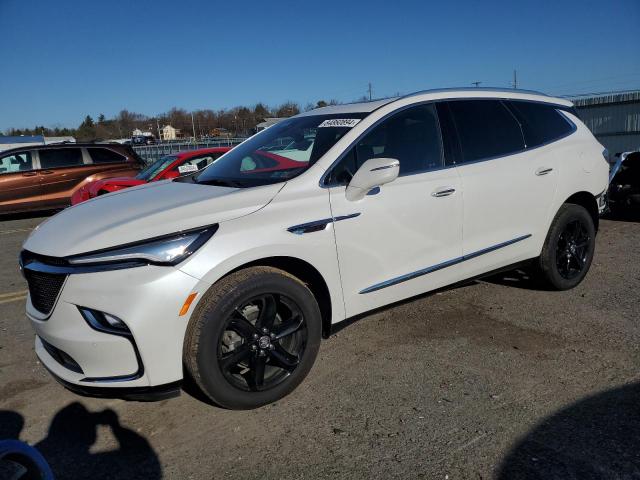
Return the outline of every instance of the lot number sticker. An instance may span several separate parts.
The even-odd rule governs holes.
[[[178,167],[178,169],[179,173],[183,173],[194,172],[198,170],[197,166],[192,164],[188,164],[190,165],[183,165]]]
[[[317,128],[330,127],[342,127],[351,128],[355,126],[361,119],[329,119],[322,122]]]

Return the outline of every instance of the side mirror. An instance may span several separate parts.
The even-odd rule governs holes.
[[[398,177],[400,164],[399,160],[391,158],[376,158],[368,160],[358,169],[346,188],[346,198],[351,201],[360,200],[372,189],[394,181]]]

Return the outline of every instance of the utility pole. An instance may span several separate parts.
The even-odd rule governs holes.
[[[479,86],[482,82],[480,81],[475,81],[477,82],[471,82],[471,84],[475,86],[477,89]]]
[[[517,72],[514,68],[513,73],[513,80],[512,85],[513,89],[517,89]]]
[[[192,110],[191,114],[192,126],[194,142],[196,141],[196,135],[194,119],[193,112]]]
[[[369,101],[373,100],[372,99],[372,86],[371,82],[368,83],[368,87]]]

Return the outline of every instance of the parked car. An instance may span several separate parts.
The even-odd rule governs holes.
[[[74,205],[100,195],[155,181],[171,179],[200,170],[211,163],[232,148],[230,147],[216,147],[182,152],[160,158],[140,171],[133,177],[121,177],[100,179],[86,184],[76,190],[71,197],[71,204]]]
[[[529,91],[475,89],[429,91],[373,102],[325,107],[291,117],[249,138],[200,173],[118,192],[59,213],[32,232],[19,259],[30,289],[25,310],[36,332],[35,351],[46,368],[63,384],[78,393],[148,399],[176,394],[185,371],[215,404],[245,410],[272,402],[291,392],[311,370],[323,335],[326,339],[346,319],[420,294],[526,262],[535,265],[547,287],[563,291],[581,283],[593,259],[598,219],[608,181],[608,164],[599,143],[576,115],[569,101]],[[296,167],[265,170],[252,160],[266,151],[298,160]]]
[[[612,213],[619,213],[640,207],[640,151],[622,153],[615,155],[613,164],[610,173],[610,182],[608,192],[608,206]]]
[[[0,214],[4,214],[63,208],[70,204],[72,192],[83,185],[94,180],[106,177],[136,175],[143,165],[141,158],[129,147],[123,145],[91,143],[89,144],[54,144],[11,149],[0,153]]]
[[[183,152],[161,158],[138,173],[136,177],[112,178],[92,182],[77,190],[72,197],[72,206],[81,202],[97,196],[154,181],[172,179],[184,175],[191,175],[205,168],[233,147],[215,147],[213,148]],[[244,159],[245,164],[243,168],[249,169],[254,173],[306,166],[305,164],[272,152],[261,151],[252,156]]]
[[[156,142],[155,137],[154,137],[150,135],[135,135],[137,136],[132,136],[131,140],[131,144],[136,145],[146,145],[155,144]]]

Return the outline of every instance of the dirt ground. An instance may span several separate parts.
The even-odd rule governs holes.
[[[640,219],[602,220],[593,267],[584,282],[571,292],[537,291],[522,272],[514,272],[408,302],[368,316],[323,342],[317,362],[307,379],[293,394],[271,406],[243,412],[221,410],[185,393],[178,398],[152,403],[80,398],[59,386],[38,362],[33,351],[33,333],[24,316],[25,283],[19,273],[16,260],[23,240],[43,218],[0,220],[0,438],[18,438],[38,447],[59,478],[166,479],[338,478],[515,479],[640,479]]]

